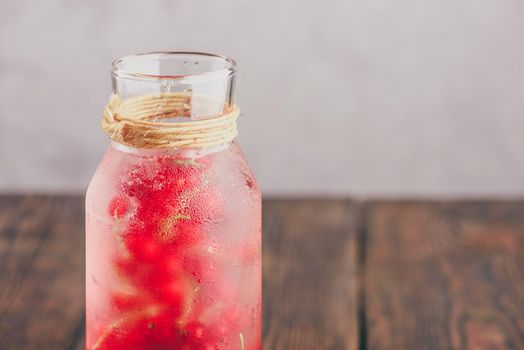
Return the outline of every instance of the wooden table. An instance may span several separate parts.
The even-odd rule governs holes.
[[[264,207],[264,349],[305,350],[340,349],[524,349],[524,202],[442,202],[386,201],[360,202],[345,200],[302,199],[298,200],[266,200]],[[82,197],[4,196],[0,198],[0,350],[53,349],[84,349],[84,211]]]

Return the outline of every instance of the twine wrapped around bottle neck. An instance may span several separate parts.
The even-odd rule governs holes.
[[[230,142],[237,136],[236,120],[240,112],[237,105],[232,105],[225,108],[223,113],[206,119],[186,121],[163,122],[159,120],[181,117],[191,118],[192,114],[193,103],[191,93],[187,92],[173,92],[153,93],[135,96],[125,99],[113,94],[105,108],[101,124],[103,130],[116,142],[137,148],[207,148]]]

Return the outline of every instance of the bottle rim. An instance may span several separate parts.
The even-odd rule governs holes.
[[[235,75],[238,69],[238,64],[234,59],[222,55],[203,52],[189,51],[160,51],[156,52],[149,52],[134,54],[122,57],[113,61],[111,67],[111,74],[114,78],[154,82],[165,80],[173,80],[182,81],[190,83],[196,81],[221,79]],[[173,71],[169,70],[165,74],[153,73],[147,70],[157,65],[162,61],[170,61],[174,61],[181,60],[185,66],[187,64],[193,64],[193,72]],[[209,64],[201,66],[212,66],[211,69],[197,69],[201,62],[205,62]],[[129,68],[135,66],[149,67],[147,69]]]

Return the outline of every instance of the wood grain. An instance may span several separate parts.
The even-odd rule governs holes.
[[[83,202],[82,198],[48,197],[0,197],[0,350],[59,349],[76,349],[82,342],[84,327],[84,239]]]
[[[448,203],[386,202],[369,204],[366,209],[365,294],[366,344],[368,349],[524,349],[524,202],[490,203]]]
[[[347,200],[265,200],[263,207],[264,350],[424,349],[524,349],[524,202],[366,202],[358,204]],[[84,349],[84,209],[82,197],[0,196],[0,350],[38,349],[75,350]]]
[[[288,201],[265,201],[263,215],[264,319],[264,350],[291,350],[356,349],[358,344],[356,292],[357,288],[356,239],[353,228],[352,206],[347,200],[293,200]]]

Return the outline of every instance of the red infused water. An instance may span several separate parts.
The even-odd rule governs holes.
[[[167,350],[180,349],[225,350],[230,349],[257,350],[261,348],[261,198],[259,189],[236,142],[205,149],[138,149],[114,143],[110,146],[89,186],[86,199],[86,288],[87,350]]]

